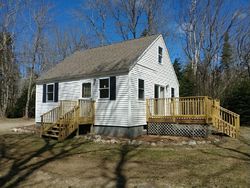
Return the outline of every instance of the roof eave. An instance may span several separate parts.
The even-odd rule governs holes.
[[[112,71],[100,73],[96,73],[85,75],[83,74],[72,76],[57,77],[48,79],[40,79],[36,80],[36,84],[44,84],[54,82],[73,81],[72,80],[86,79],[100,77],[110,76],[114,76],[128,74],[129,70],[122,70],[118,71]]]

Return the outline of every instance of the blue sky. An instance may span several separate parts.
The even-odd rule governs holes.
[[[185,55],[182,49],[182,45],[181,34],[179,31],[177,22],[179,13],[182,9],[182,6],[186,6],[185,5],[186,0],[167,0],[165,4],[169,7],[164,7],[164,11],[168,11],[169,9],[173,10],[169,16],[167,25],[169,30],[170,36],[166,38],[166,43],[169,50],[170,57],[172,61],[176,58],[181,58],[181,60],[185,60]],[[76,19],[73,15],[73,11],[79,7],[84,1],[82,0],[45,0],[52,5],[51,13],[53,22],[62,30],[72,27],[80,28],[86,31],[90,28],[85,28],[85,24]],[[225,0],[226,4],[224,11],[229,11],[236,8],[241,7],[246,7],[250,5],[250,0]],[[111,42],[109,43],[121,41],[121,37],[117,34],[111,24],[109,26],[110,19],[108,22],[109,31],[106,33]]]

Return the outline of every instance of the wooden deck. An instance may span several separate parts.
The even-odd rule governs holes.
[[[146,117],[147,123],[166,123],[166,127],[169,124],[188,124],[211,125],[221,132],[235,138],[239,136],[240,119],[239,115],[220,106],[220,102],[218,100],[212,99],[206,96],[202,97],[189,97],[169,98],[151,99],[147,99],[146,104]],[[85,125],[90,124],[93,128],[95,117],[95,102],[90,100],[66,101],[66,100],[61,101],[59,106],[47,112],[41,116],[41,136],[57,138],[59,140],[63,140],[74,132],[79,129],[79,125]]]
[[[61,101],[60,100],[60,105],[57,107],[47,112],[41,116],[41,136],[56,138],[59,140],[63,140],[66,138],[78,129],[79,129],[79,125],[91,125],[93,126],[95,118],[95,102],[90,100],[80,100],[76,101],[65,100]]]
[[[149,123],[167,123],[190,124],[208,124],[214,126],[217,130],[230,136],[235,138],[239,136],[240,119],[239,115],[224,108],[220,106],[220,101],[210,98],[206,96],[201,96],[199,97],[189,97],[169,98],[151,99],[147,99],[146,105],[147,121]]]

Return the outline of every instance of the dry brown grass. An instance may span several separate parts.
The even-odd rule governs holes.
[[[45,140],[33,135],[17,134],[8,134],[0,136],[0,187],[103,187],[208,187],[250,187],[250,128],[242,127],[241,132],[242,137],[238,140],[227,138],[225,142],[217,145],[175,146],[156,147],[142,146],[135,146],[111,144],[99,144],[87,141],[82,138],[73,139],[69,139],[61,143]]]

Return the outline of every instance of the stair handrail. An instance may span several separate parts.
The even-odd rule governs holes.
[[[223,124],[223,126],[229,126],[231,128],[235,129],[234,132],[235,133],[229,133],[232,135],[228,135],[237,138],[239,136],[240,126],[240,115],[227,109],[222,107],[219,105],[213,104],[213,124],[214,125],[220,126],[216,124]]]
[[[47,112],[46,112],[40,116],[41,118],[41,125],[40,132],[42,136],[43,132],[47,130],[60,119],[60,114],[61,110],[60,106],[58,106],[52,109]],[[47,124],[48,126],[45,125]]]
[[[63,140],[64,139],[68,136],[76,129],[76,125],[78,124],[79,114],[79,109],[80,109],[79,105],[77,105],[73,107],[74,108],[70,110],[60,117],[59,124],[59,140]],[[67,126],[69,126],[71,121],[72,125],[74,126],[71,131],[67,129]]]

